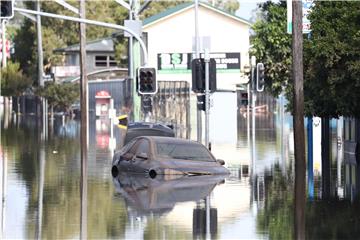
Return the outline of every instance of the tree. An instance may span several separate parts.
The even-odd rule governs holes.
[[[257,57],[257,62],[263,62],[265,66],[265,79],[267,90],[275,96],[278,96],[284,89],[286,92],[288,97],[290,97],[292,84],[290,82],[292,58],[291,57],[291,35],[286,33],[286,1],[281,1],[276,3],[270,1],[258,5],[261,10],[260,17],[253,26],[254,36],[251,37],[251,42],[253,46],[251,54]]]
[[[8,97],[12,96],[17,97],[17,103],[19,103],[19,97],[23,94],[25,90],[31,87],[32,83],[31,79],[24,75],[20,69],[20,64],[15,62],[9,61],[6,67],[6,68],[1,69],[1,82],[0,80],[1,86],[1,95],[4,96]],[[19,112],[19,108],[18,106],[18,110]]]
[[[44,51],[44,65],[48,69],[43,69],[49,71],[52,65],[61,63],[63,57],[52,54],[54,49],[78,43],[79,39],[78,30],[78,24],[73,22],[46,17],[42,17],[43,53]],[[36,29],[35,23],[25,18],[22,24],[18,30],[14,40],[16,49],[14,56],[15,59],[20,62],[22,68],[27,75],[37,79],[37,73],[36,69],[37,61],[37,52]],[[96,20],[112,23],[123,24],[123,20],[127,17],[128,11],[114,1],[88,1],[86,7],[86,18]],[[53,1],[41,1],[41,11],[70,16],[79,17],[75,14]],[[108,28],[88,25],[86,30],[88,39],[94,39],[112,35],[110,34],[115,30]],[[34,9],[34,1],[24,2],[27,8]],[[67,1],[75,7],[78,7],[78,1]]]
[[[68,83],[58,84],[54,82],[46,82],[45,86],[37,90],[37,94],[47,99],[49,105],[55,108],[55,110],[59,111],[63,111],[67,113],[72,113],[71,105],[73,104],[79,99],[80,95],[79,88],[79,84]]]
[[[239,9],[240,5],[239,1],[235,0],[209,0],[208,2],[212,4],[214,1],[214,6],[228,12],[232,14],[236,14],[234,13]]]
[[[310,37],[304,44],[305,62],[306,66],[304,87],[305,93],[305,101],[307,109],[310,114],[325,117],[351,116],[360,118],[360,23],[360,3],[355,1],[323,2],[320,1],[315,4],[309,18],[311,22],[312,31]]]
[[[360,117],[360,66],[360,26],[357,21],[360,17],[360,2],[342,2],[338,1],[324,2],[319,1],[315,4],[309,17],[312,30],[310,36],[304,35],[304,81],[305,115],[311,116],[330,117],[347,116]],[[255,34],[252,38],[253,52],[259,62],[263,62],[265,66],[265,78],[268,91],[277,97],[284,88],[289,102],[288,109],[292,110],[292,98],[291,91],[292,87],[291,74],[291,35],[286,33],[286,2],[273,3],[269,1],[259,5],[261,12],[260,17],[253,27]]]

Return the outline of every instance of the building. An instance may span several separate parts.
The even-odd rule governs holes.
[[[88,73],[109,68],[116,67],[117,65],[115,58],[114,42],[112,38],[108,37],[110,38],[105,38],[87,42],[86,47],[86,68]],[[79,51],[80,47],[78,43],[64,48],[55,49],[53,53],[59,53],[64,55],[64,66],[56,66],[52,67],[52,72],[57,79],[62,79],[70,77],[76,77],[80,75],[80,67],[79,69],[80,62]]]
[[[148,56],[148,65],[157,68],[157,80],[164,82],[186,82],[190,89],[192,83],[191,62],[195,57],[195,11],[193,2],[187,2],[143,20],[143,38],[147,46]],[[206,47],[210,53],[210,57],[215,59],[217,71],[217,90],[236,90],[236,85],[248,82],[248,78],[244,75],[243,70],[244,66],[249,64],[250,30],[251,24],[246,20],[205,3],[199,3],[198,14],[198,23],[199,49],[202,53]],[[110,68],[116,65],[114,58],[114,41],[110,38],[106,38],[88,42],[86,46],[87,56],[86,66],[88,73],[102,69]],[[60,67],[55,67],[54,72],[55,76],[65,78],[69,75],[78,76],[79,62],[79,44],[55,50],[55,52],[65,54],[65,65]],[[89,84],[89,92],[92,92],[91,87],[96,85],[103,86],[103,89],[97,88],[94,96],[89,95],[90,103],[92,98],[97,99],[100,105],[106,99],[113,98],[113,96],[97,96],[96,94],[102,91],[106,91],[110,93],[105,87],[106,86],[98,81],[98,84]]]
[[[186,81],[191,83],[191,60],[193,59],[195,51],[195,11],[193,2],[187,2],[146,19],[143,22],[143,33],[145,33],[148,47],[149,61],[149,65],[157,68],[157,79],[161,81]],[[215,59],[217,64],[217,89],[236,90],[236,84],[246,83],[248,79],[242,72],[244,65],[249,63],[249,57],[248,52],[250,44],[249,40],[251,23],[246,20],[234,15],[228,13],[205,3],[200,3],[198,10],[198,29],[200,41],[200,52],[208,47],[211,57]]]

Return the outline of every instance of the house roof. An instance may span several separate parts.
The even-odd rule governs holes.
[[[86,44],[86,51],[89,52],[114,52],[115,48],[114,47],[114,42],[112,38],[108,37],[108,38],[97,39],[92,41],[88,41]],[[79,44],[75,44],[67,47],[55,49],[54,52],[62,53],[65,52],[79,52],[80,47]]]
[[[187,10],[194,7],[194,2],[185,2],[187,3],[180,4],[172,8],[170,8],[158,14],[152,16],[143,20],[143,27],[146,27],[156,23],[165,19],[172,16]],[[243,23],[248,25],[251,26],[251,23],[247,20],[245,19],[230,13],[206,3],[201,2],[199,5],[206,8],[219,13],[226,16]]]

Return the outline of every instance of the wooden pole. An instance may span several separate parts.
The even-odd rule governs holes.
[[[80,87],[80,92],[81,114],[81,168],[80,191],[81,204],[80,225],[80,239],[87,239],[87,143],[88,112],[87,101],[88,96],[87,91],[86,61],[86,27],[85,23],[80,23]],[[80,0],[80,10],[79,8],[80,18],[85,19],[85,0]]]
[[[294,127],[295,162],[295,239],[305,239],[305,205],[306,201],[305,194],[305,171],[306,171],[305,154],[304,119],[304,104],[303,81],[303,47],[302,24],[302,2],[298,0],[294,0],[292,3],[293,32],[292,41],[292,56],[294,89],[294,115],[293,119]]]

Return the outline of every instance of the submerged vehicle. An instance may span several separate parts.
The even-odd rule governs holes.
[[[153,178],[159,175],[201,175],[224,174],[229,174],[229,172],[223,165],[226,163],[222,160],[216,160],[209,150],[204,146],[197,142],[185,139],[168,137],[150,136],[144,136],[133,139],[118,152],[114,155],[112,171],[113,176],[117,176],[119,172],[129,172],[143,174],[147,174]]]
[[[133,139],[140,136],[158,136],[175,137],[175,134],[173,130],[170,126],[158,123],[139,122],[135,122],[127,125],[127,130],[126,135],[124,141],[124,146],[128,143]]]

